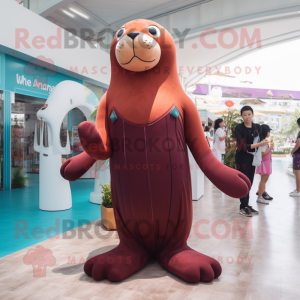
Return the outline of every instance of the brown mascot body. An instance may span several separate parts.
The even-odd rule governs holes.
[[[151,257],[155,257],[164,268],[188,282],[194,283],[200,281],[209,282],[221,275],[221,266],[217,261],[190,248],[187,244],[187,238],[190,232],[192,223],[192,202],[190,169],[187,150],[188,146],[197,163],[209,179],[222,191],[232,197],[244,197],[248,192],[251,182],[242,173],[224,166],[215,157],[208,146],[197,109],[181,87],[177,71],[175,44],[170,34],[160,24],[147,20],[135,20],[124,25],[116,34],[111,45],[110,55],[112,76],[109,88],[101,100],[98,109],[96,123],[84,122],[78,128],[80,138],[85,152],[66,161],[61,168],[61,175],[68,180],[76,180],[97,160],[110,159],[112,197],[115,217],[121,243],[113,250],[92,258],[86,262],[84,269],[87,274],[97,280],[108,279],[112,281],[121,281],[146,265]]]

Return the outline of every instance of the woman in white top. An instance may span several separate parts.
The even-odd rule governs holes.
[[[209,126],[205,126],[204,131],[206,138],[208,142],[209,147],[211,148],[210,141],[214,140],[213,139],[212,137],[211,139],[210,132],[210,128]]]
[[[222,157],[225,153],[225,139],[226,135],[224,130],[224,126],[225,126],[224,120],[219,118],[220,119],[215,120],[214,125],[215,134],[214,137],[215,138],[212,151],[216,157],[219,161],[223,162],[223,158]]]

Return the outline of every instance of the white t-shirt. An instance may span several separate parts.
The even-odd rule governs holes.
[[[263,145],[265,146],[261,146],[261,153],[265,153],[263,152],[267,151],[267,149],[268,145]]]
[[[225,134],[224,130],[222,128],[218,128],[215,133],[215,135],[214,148],[218,151],[222,153],[225,153],[225,139],[221,141],[219,141],[220,137],[223,137]]]

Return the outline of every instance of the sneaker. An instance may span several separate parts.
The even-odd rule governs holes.
[[[261,198],[257,198],[256,202],[259,203],[269,205],[269,202],[267,201],[262,197]]]
[[[300,197],[300,192],[295,191],[289,194],[289,195],[293,197]]]
[[[291,194],[297,192],[297,190],[293,190],[293,191],[288,194]]]
[[[243,209],[241,209],[239,213],[244,216],[248,217],[252,217],[252,215],[249,209],[247,208]]]
[[[252,214],[258,214],[260,213],[256,210],[251,207],[253,206],[248,206],[248,208]]]

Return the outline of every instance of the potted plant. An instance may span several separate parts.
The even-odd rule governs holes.
[[[107,228],[107,230],[117,230],[114,214],[111,195],[111,190],[110,183],[104,184],[103,186],[100,182],[100,184],[102,187],[102,191],[103,197],[102,195],[101,212],[101,221],[103,225]]]
[[[14,168],[13,173],[11,187],[13,189],[21,188],[25,188],[26,186],[25,184],[26,180],[30,180],[30,178],[23,175],[23,168],[21,167],[19,167],[15,169]]]
[[[102,184],[106,184],[110,182],[110,174],[109,163],[109,159],[108,159],[104,161],[97,161],[94,166],[95,175],[94,190],[90,195],[90,202],[96,204],[101,204],[102,202],[102,195],[103,197],[102,190]]]

